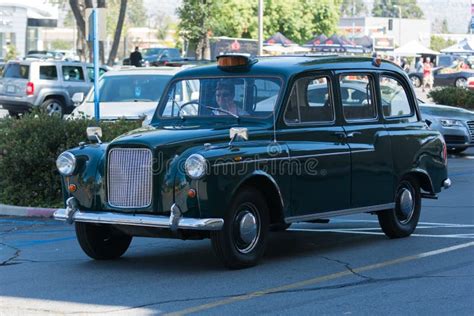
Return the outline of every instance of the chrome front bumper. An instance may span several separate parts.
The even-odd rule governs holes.
[[[207,231],[216,230],[221,230],[225,221],[221,218],[209,218],[203,219],[187,218],[183,218],[180,209],[174,203],[171,209],[171,213],[170,217],[157,215],[129,214],[110,212],[82,211],[77,208],[77,201],[73,198],[69,198],[66,203],[67,205],[66,209],[59,209],[53,214],[54,219],[67,222],[71,224],[74,222],[80,222],[104,224],[121,225],[149,227],[166,228],[175,231],[179,229],[192,230],[203,230]]]

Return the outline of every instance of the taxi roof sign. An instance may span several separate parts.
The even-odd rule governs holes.
[[[248,66],[256,62],[257,61],[254,57],[253,59],[250,54],[245,54],[239,53],[241,54],[231,53],[226,53],[220,55],[216,57],[217,59],[217,65],[224,68],[231,67],[243,67]]]

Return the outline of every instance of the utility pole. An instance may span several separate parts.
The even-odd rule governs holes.
[[[263,0],[259,0],[258,5],[258,54],[260,57],[263,53],[263,13],[264,7]]]
[[[401,44],[401,29],[402,17],[402,13],[401,6],[397,5],[392,6],[398,8],[399,14],[399,35],[398,33],[399,37],[399,46],[403,46]]]

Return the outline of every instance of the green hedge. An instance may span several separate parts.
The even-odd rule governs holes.
[[[57,207],[62,205],[62,197],[60,177],[55,164],[56,159],[60,153],[70,148],[75,147],[82,141],[87,141],[86,130],[87,126],[97,126],[95,121],[86,119],[65,121],[57,116],[49,116],[44,113],[36,112],[24,115],[21,119],[4,118],[0,119],[0,203],[27,206],[50,207]],[[109,141],[122,134],[141,126],[141,122],[133,121],[119,121],[115,122],[102,122],[98,125],[103,129],[103,141]]]
[[[467,109],[474,110],[474,91],[461,88],[453,87],[444,87],[444,88],[432,90],[428,95],[435,103],[440,104],[461,107]]]

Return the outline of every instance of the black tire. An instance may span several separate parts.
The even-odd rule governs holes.
[[[393,209],[382,211],[377,213],[380,226],[385,234],[390,238],[401,238],[406,237],[412,234],[416,227],[420,216],[421,208],[421,199],[420,186],[418,180],[413,177],[406,177],[400,181],[395,194],[395,208]],[[411,204],[407,204],[409,200],[408,194],[412,202]]]
[[[121,232],[110,225],[103,225],[87,223],[76,222],[75,227],[77,239],[83,251],[90,257],[97,260],[107,260],[119,258],[121,256],[125,253],[131,243],[132,237]]]
[[[278,232],[287,230],[291,225],[291,223],[276,223],[278,224],[274,224],[270,225],[270,231],[273,232]]]
[[[466,147],[462,148],[457,148],[447,149],[448,153],[453,154],[458,154],[463,152],[468,148]]]
[[[13,118],[18,118],[20,117],[20,113],[18,112],[13,111],[9,110],[8,109],[9,116]]]
[[[54,98],[53,98],[45,100],[42,104],[41,107],[48,115],[58,115],[62,118],[66,111],[66,108],[62,100]]]
[[[256,265],[264,254],[268,232],[269,222],[269,213],[267,203],[261,194],[253,188],[243,188],[237,194],[233,200],[229,213],[225,216],[223,229],[220,231],[215,231],[211,233],[211,242],[215,253],[225,266],[232,269],[238,269],[250,267]],[[255,233],[252,229],[246,232],[252,231],[253,233],[242,235],[242,225],[244,222],[251,223],[255,223]],[[249,222],[244,220],[249,218]]]
[[[414,87],[418,88],[422,86],[422,78],[418,77],[420,76],[414,75],[413,75],[409,76],[409,77]]]

